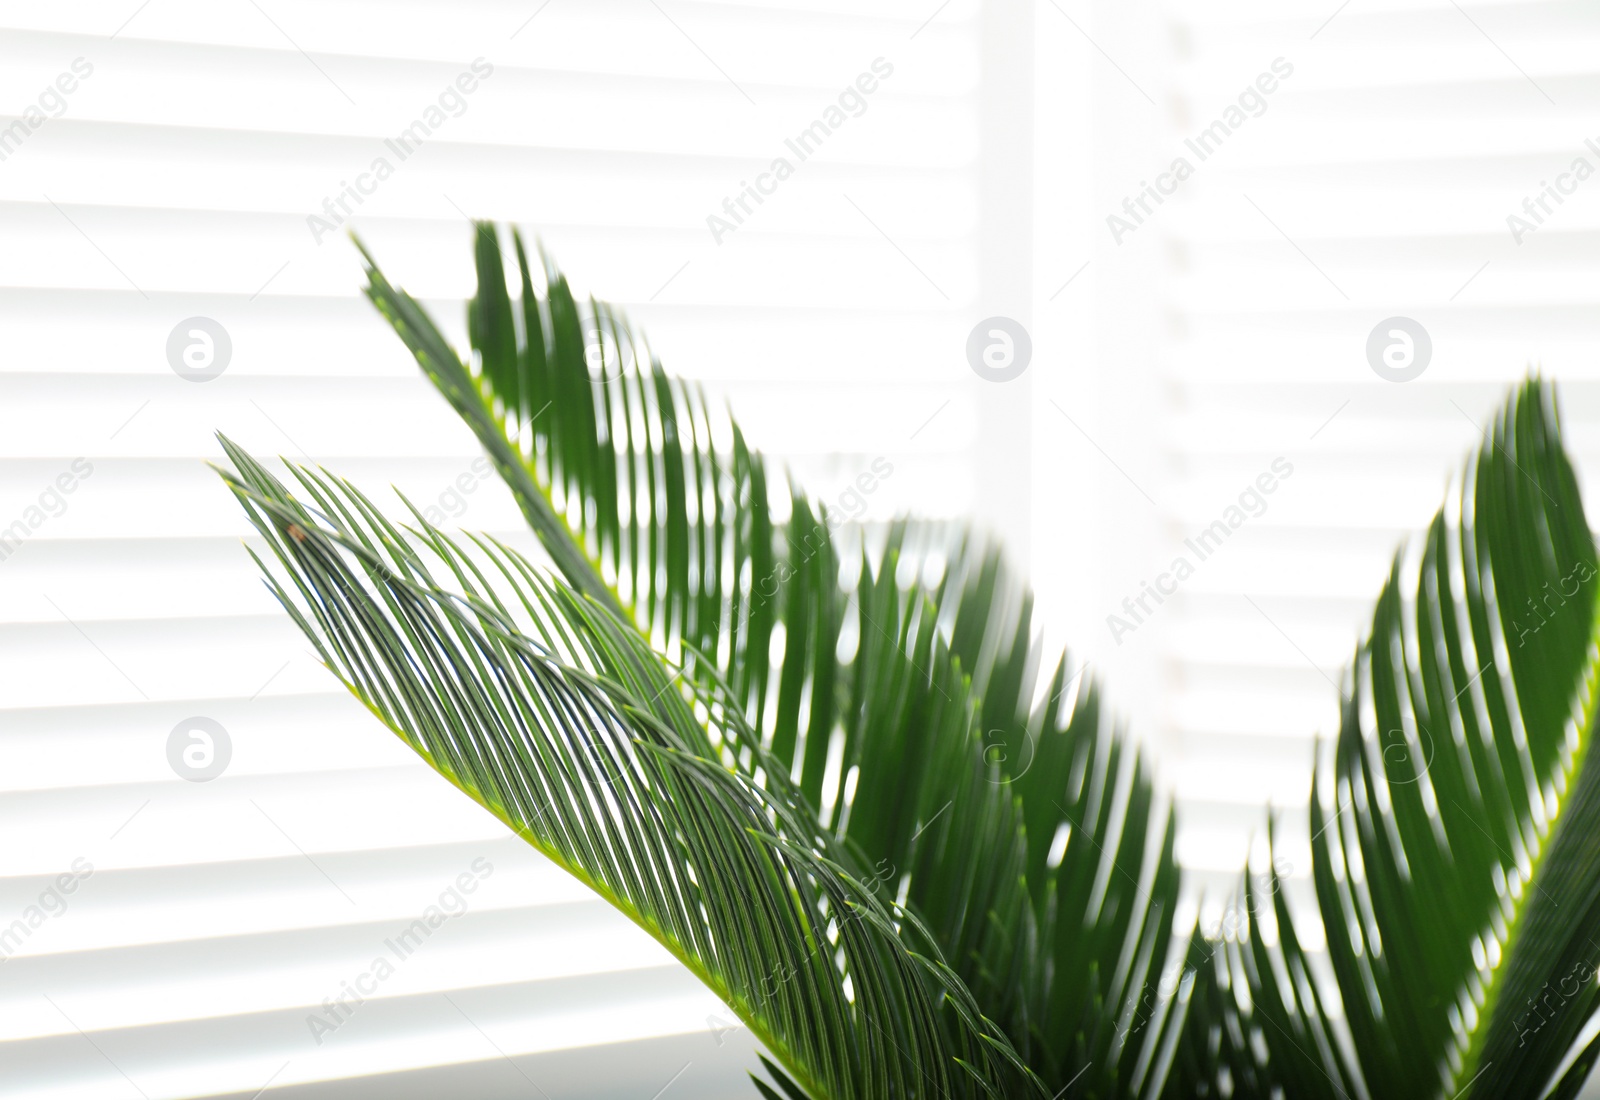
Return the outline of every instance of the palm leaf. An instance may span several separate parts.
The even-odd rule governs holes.
[[[999,1022],[1054,1090],[1075,1079],[1105,1095],[1132,1095],[1149,1068],[1166,1009],[1155,988],[1167,956],[1179,881],[1171,850],[1176,829],[1143,764],[1101,710],[1094,683],[1062,656],[1045,691],[1040,690],[1028,595],[981,540],[898,523],[880,546],[855,548],[853,564],[834,534],[837,521],[751,451],[732,416],[714,411],[699,390],[667,375],[618,312],[597,302],[580,307],[563,276],[542,255],[537,279],[519,234],[511,233],[513,298],[498,230],[479,223],[474,240],[479,290],[467,308],[472,357],[458,356],[415,300],[391,284],[368,253],[368,295],[488,452],[566,583],[632,620],[665,660],[684,660],[701,681],[725,683],[761,745],[801,792],[819,824],[867,866],[893,870],[881,885],[885,901],[899,890],[985,1015]],[[946,563],[931,587],[904,578],[925,576],[932,561]]]
[[[524,770],[508,790],[560,791],[590,830],[528,835],[670,945],[762,1035],[778,1062],[760,1094],[916,1095],[931,1085],[1109,1096],[1574,1096],[1600,1052],[1584,1031],[1600,1005],[1600,771],[1586,757],[1600,676],[1594,553],[1548,387],[1532,381],[1513,397],[1414,556],[1398,556],[1348,678],[1340,729],[1315,777],[1308,819],[1320,930],[1290,911],[1277,871],[1244,882],[1230,907],[1245,917],[1237,936],[1173,938],[1175,823],[1139,755],[1101,707],[1094,682],[1064,656],[1042,682],[1028,594],[981,539],[902,522],[869,547],[835,538],[836,520],[749,449],[735,421],[664,370],[616,310],[578,301],[542,255],[537,279],[514,232],[511,293],[497,229],[479,224],[466,360],[368,255],[369,295],[489,453],[561,578],[556,584],[495,543],[475,545],[495,565],[492,584],[453,543],[424,525],[413,537],[448,565],[465,603],[428,580],[407,540],[347,486],[305,474],[322,509],[341,518],[323,526],[253,473],[237,484],[301,597],[276,589],[335,669],[445,773],[495,798],[511,758]],[[814,946],[803,1005],[749,996],[751,967],[781,931]],[[758,915],[670,908],[674,894],[637,867],[714,894],[732,885],[769,891]],[[529,724],[504,721],[556,692],[541,675],[579,693],[540,729],[562,749],[527,754]],[[586,767],[590,709],[612,716],[602,755],[636,778],[618,803],[610,769]],[[899,1041],[857,1048],[883,1020],[939,1069],[937,1083],[894,1064]],[[693,781],[709,792],[683,810],[656,801]],[[684,848],[682,812],[718,819],[692,825],[715,846]]]
[[[1315,979],[1280,894],[1272,907],[1247,903],[1248,928],[1241,940],[1224,945],[1196,976],[1186,1072],[1173,1078],[1172,1095],[1219,1094],[1224,1075],[1236,1094],[1395,1097],[1540,1095],[1549,1087],[1596,1005],[1594,983],[1569,978],[1594,973],[1600,935],[1600,774],[1587,758],[1597,688],[1594,544],[1559,433],[1552,390],[1531,380],[1506,405],[1414,559],[1397,557],[1354,665],[1330,766],[1319,769],[1309,813],[1314,880],[1335,986]],[[1596,1054],[1590,1045],[1564,1087],[1574,1089]],[[1213,1036],[1214,1061],[1193,1052]]]
[[[907,949],[927,936],[904,913],[882,903],[851,855],[821,829],[766,756],[726,694],[677,674],[605,605],[551,582],[516,552],[485,539],[475,542],[476,557],[413,514],[417,527],[398,529],[348,482],[292,467],[308,503],[303,503],[246,453],[222,440],[237,473],[223,475],[272,551],[276,568],[261,563],[272,591],[352,692],[444,776],[664,944],[743,1019],[780,1064],[779,1085],[815,1097],[993,1096],[986,1082],[1028,1080],[1002,1036],[984,1022],[958,979],[936,959]],[[452,589],[436,582],[428,562],[449,572]]]

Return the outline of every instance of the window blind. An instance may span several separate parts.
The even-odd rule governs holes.
[[[1180,3],[1130,13],[1159,21],[1160,34],[1137,37],[1108,15],[1101,43],[1152,96],[1148,104],[1113,70],[1099,84],[1136,136],[1107,142],[1092,204],[1099,315],[1112,334],[1126,338],[1130,272],[1151,274],[1154,331],[1133,369],[1139,427],[1112,455],[1144,445],[1155,454],[1130,470],[1153,501],[1111,472],[1119,505],[1135,516],[1138,545],[1101,571],[1099,650],[1130,668],[1129,683],[1156,685],[1147,698],[1112,692],[1156,739],[1185,824],[1178,852],[1216,920],[1252,836],[1261,855],[1266,803],[1282,813],[1283,856],[1298,896],[1309,898],[1306,806],[1315,738],[1337,732],[1337,688],[1398,546],[1417,539],[1513,382],[1532,369],[1559,381],[1566,442],[1593,508],[1597,417],[1594,235],[1600,214],[1600,186],[1563,175],[1581,158],[1593,170],[1596,14],[1584,5],[1452,3],[1314,4]],[[1369,361],[1368,339],[1397,316],[1417,323],[1431,340],[1431,359],[1413,381],[1391,382]],[[1104,619],[1185,557],[1195,570],[1118,645]],[[1294,468],[1208,558],[1190,545],[1281,460]],[[1138,198],[1182,157],[1191,171],[1167,196]],[[1130,196],[1141,221],[1118,239],[1110,216],[1133,222],[1123,204]]]
[[[753,1041],[665,952],[439,780],[332,683],[257,580],[239,512],[205,464],[221,429],[255,452],[326,464],[371,492],[392,483],[454,524],[531,546],[515,509],[459,425],[362,297],[351,228],[459,339],[471,277],[467,217],[515,221],[536,232],[579,287],[625,307],[669,366],[730,399],[750,437],[828,500],[880,458],[894,469],[851,518],[966,514],[978,498],[972,468],[986,431],[982,390],[960,355],[985,284],[978,240],[985,200],[978,158],[982,20],[975,4],[626,3],[253,0],[239,5],[151,2],[11,3],[0,9],[0,388],[0,739],[8,758],[0,810],[0,1079],[12,1097],[369,1096],[745,1096]]]

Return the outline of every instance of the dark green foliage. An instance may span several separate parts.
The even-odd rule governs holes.
[[[1212,938],[1177,924],[1176,821],[1140,753],[1102,708],[1096,684],[1065,656],[1046,664],[1034,635],[1031,597],[992,546],[959,531],[903,521],[859,539],[749,447],[733,418],[664,370],[616,310],[576,298],[543,255],[535,271],[520,236],[478,224],[467,357],[368,259],[368,294],[499,469],[555,572],[480,537],[465,550],[425,524],[401,532],[346,483],[297,470],[313,512],[235,448],[233,485],[276,555],[275,590],[335,672],[439,770],[668,945],[752,1027],[772,1056],[754,1082],[760,1096],[1391,1097],[1574,1095],[1600,1047],[1573,1045],[1600,1004],[1600,773],[1586,761],[1596,685],[1594,550],[1547,386],[1530,381],[1513,396],[1413,560],[1398,557],[1347,681],[1341,729],[1315,779],[1308,819],[1318,914],[1291,911],[1278,870],[1245,879],[1230,907],[1240,925]]]

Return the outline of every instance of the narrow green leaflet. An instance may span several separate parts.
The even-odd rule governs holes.
[[[487,223],[472,237],[479,288],[468,306],[469,355],[454,350],[424,310],[368,260],[368,295],[491,457],[556,571],[554,578],[489,539],[461,546],[424,524],[402,533],[343,482],[300,470],[305,507],[234,447],[234,487],[277,557],[274,590],[335,671],[431,763],[666,944],[750,1023],[772,1055],[755,1087],[762,1097],[991,1095],[1356,1098],[1575,1096],[1600,1053],[1592,1028],[1600,1002],[1600,773],[1587,754],[1600,677],[1595,546],[1559,436],[1553,390],[1532,380],[1512,395],[1415,553],[1397,557],[1346,681],[1339,728],[1315,774],[1307,820],[1319,928],[1289,906],[1278,870],[1245,879],[1230,906],[1243,925],[1218,939],[1176,929],[1175,817],[1083,667],[1041,659],[1029,596],[992,546],[948,526],[902,521],[860,539],[749,446],[733,417],[664,369],[616,309],[577,299],[555,266]],[[894,473],[881,458],[860,475],[872,484]],[[423,559],[449,572],[449,589],[434,583]]]
[[[884,901],[903,895],[938,951],[1056,1092],[1068,1083],[1106,1095],[1135,1095],[1166,1013],[1155,987],[1167,960],[1178,887],[1171,815],[1155,797],[1147,769],[1101,711],[1092,681],[1063,658],[1041,691],[1028,597],[984,543],[927,524],[896,524],[878,544],[846,547],[836,535],[840,519],[770,470],[729,415],[710,406],[698,389],[666,374],[618,312],[596,301],[580,306],[562,275],[541,256],[537,268],[513,231],[508,264],[496,227],[480,223],[473,238],[479,288],[467,311],[472,356],[458,356],[414,299],[391,284],[368,254],[369,296],[487,450],[560,573],[571,586],[631,618],[664,660],[683,661],[701,682],[726,684],[760,743],[803,794],[817,820],[874,872]],[[893,474],[892,464],[878,458],[862,473],[871,482]]]
[[[1357,652],[1332,761],[1316,778],[1309,819],[1314,879],[1337,997],[1308,968],[1284,904],[1250,906],[1249,932],[1196,979],[1184,1078],[1174,1077],[1172,1095],[1216,1094],[1224,1072],[1239,1095],[1268,1095],[1275,1085],[1296,1096],[1425,1097],[1541,1095],[1595,1008],[1593,981],[1600,937],[1600,777],[1586,764],[1595,693],[1595,550],[1570,464],[1561,448],[1552,389],[1530,380],[1507,403],[1413,561],[1398,556],[1377,606],[1370,635]],[[1210,1062],[1200,1052],[1202,1035],[1221,1056]]]
[[[665,945],[744,1020],[774,1058],[777,1085],[817,1099],[998,1096],[986,1082],[1009,1081],[1012,1096],[1037,1092],[1001,1034],[985,1022],[961,983],[935,956],[912,953],[904,942],[927,938],[906,914],[882,902],[851,854],[820,828],[793,787],[777,776],[729,696],[678,674],[607,606],[548,579],[517,553],[484,539],[465,549],[422,521],[399,529],[347,482],[295,467],[303,500],[226,439],[222,442],[237,473],[223,473],[275,560],[261,563],[272,591],[348,688],[440,773]],[[436,581],[429,563],[446,572],[448,587]]]

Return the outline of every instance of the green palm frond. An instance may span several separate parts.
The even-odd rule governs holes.
[[[416,527],[398,529],[348,482],[294,466],[304,502],[226,438],[222,440],[237,473],[223,475],[272,551],[274,567],[261,563],[276,596],[348,688],[424,759],[540,851],[633,919],[691,969],[749,1025],[780,1065],[774,1078],[817,1098],[995,1095],[984,1082],[1005,1080],[1024,1088],[1028,1077],[1000,1033],[985,1023],[960,982],[937,958],[908,949],[928,937],[904,912],[880,901],[866,871],[801,806],[724,692],[679,675],[608,608],[549,580],[519,554],[490,540],[475,540],[472,553],[413,515]],[[435,581],[434,569],[444,569],[450,588]]]
[[[1413,560],[1397,557],[1355,661],[1330,766],[1318,770],[1309,813],[1314,879],[1334,985],[1317,980],[1273,877],[1274,903],[1247,896],[1248,931],[1201,963],[1192,982],[1183,1072],[1173,1078],[1171,1095],[1270,1095],[1274,1086],[1293,1096],[1490,1097],[1543,1095],[1597,1005],[1593,976],[1600,954],[1600,774],[1587,757],[1597,691],[1595,549],[1570,465],[1561,448],[1552,390],[1532,380],[1506,406]],[[1574,1091],[1595,1057],[1591,1045],[1563,1085]]]
[[[1397,557],[1347,681],[1340,728],[1316,773],[1308,819],[1317,914],[1291,911],[1278,867],[1245,879],[1229,907],[1243,927],[1217,939],[1179,928],[1175,816],[1083,666],[1041,654],[1028,593],[992,545],[958,530],[907,521],[859,538],[748,446],[733,416],[664,370],[618,310],[578,299],[542,253],[535,268],[519,236],[482,223],[473,231],[478,290],[468,307],[469,352],[457,352],[414,299],[391,284],[368,254],[368,294],[496,464],[555,572],[487,539],[457,544],[421,521],[402,532],[344,482],[299,470],[307,508],[234,447],[235,488],[275,553],[275,590],[334,670],[431,763],[660,939],[750,1024],[772,1054],[762,1096],[1052,1095],[1114,1097],[1434,1097],[1574,1094],[1600,1053],[1585,1033],[1600,1004],[1600,770],[1586,756],[1600,676],[1595,548],[1559,437],[1553,391],[1534,380],[1513,396],[1414,555]]]
[[[698,389],[667,375],[618,312],[596,301],[580,306],[563,276],[541,257],[537,276],[515,231],[508,266],[496,227],[481,223],[474,234],[478,289],[467,310],[472,356],[459,356],[412,297],[392,286],[368,253],[369,295],[489,454],[566,583],[631,619],[665,660],[683,661],[701,681],[725,683],[762,747],[799,790],[817,821],[865,865],[894,870],[880,885],[886,901],[899,889],[985,1014],[1000,1023],[1054,1090],[1091,1068],[1078,1087],[1129,1096],[1149,1070],[1165,1007],[1155,990],[1167,956],[1178,887],[1171,816],[1155,797],[1147,769],[1102,712],[1093,682],[1063,656],[1042,693],[1028,597],[985,543],[920,525],[896,524],[880,546],[847,552],[835,535],[838,520],[769,468],[728,414],[713,409]],[[932,585],[921,582],[931,560],[945,563]]]

